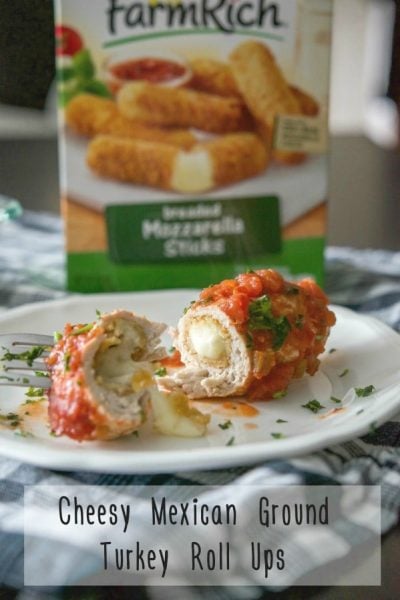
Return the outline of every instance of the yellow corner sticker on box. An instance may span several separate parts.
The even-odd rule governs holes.
[[[274,147],[279,150],[299,152],[304,152],[310,154],[321,154],[327,151],[328,140],[326,119],[322,118],[307,117],[303,116],[299,117],[295,116],[279,115],[277,118],[275,128]]]

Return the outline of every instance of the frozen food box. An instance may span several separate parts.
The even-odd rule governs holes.
[[[56,14],[57,65],[60,114],[60,157],[62,208],[65,221],[69,290],[84,292],[121,291],[179,287],[201,287],[250,269],[274,267],[291,279],[309,274],[322,283],[327,191],[327,122],[332,9],[330,0],[105,0],[58,0]]]

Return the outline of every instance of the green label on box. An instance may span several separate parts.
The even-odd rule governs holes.
[[[116,263],[158,263],[166,261],[211,261],[233,259],[242,260],[248,257],[256,257],[268,253],[279,253],[281,249],[281,233],[278,198],[274,196],[252,198],[224,200],[181,201],[145,204],[109,206],[106,210],[109,252],[110,259]]]

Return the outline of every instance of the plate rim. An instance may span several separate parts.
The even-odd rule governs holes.
[[[7,444],[1,444],[0,454],[5,457],[44,468],[66,471],[84,471],[110,473],[133,474],[168,473],[191,470],[217,469],[256,464],[270,460],[292,458],[305,455],[348,440],[357,438],[368,433],[372,422],[378,426],[397,414],[400,408],[400,395],[397,394],[390,402],[386,401],[377,416],[360,415],[354,420],[355,415],[339,427],[335,427],[325,431],[322,440],[320,431],[307,432],[291,438],[285,438],[278,440],[265,440],[226,447],[218,445],[218,458],[216,459],[215,446],[193,448],[149,451],[139,449],[140,461],[136,460],[138,455],[134,450],[124,453],[102,449],[85,447],[82,453],[76,447],[72,453],[69,448],[43,445],[43,440],[29,439],[29,447],[33,451],[27,453],[26,440],[6,437]],[[180,288],[131,292],[123,292],[99,294],[70,294],[59,298],[26,304],[0,312],[0,325],[11,318],[34,311],[77,303],[83,300],[89,303],[93,300],[113,301],[117,297],[125,298],[139,296],[149,296],[189,294],[199,292],[193,288]],[[364,322],[385,335],[387,339],[400,348],[400,334],[375,317],[356,312],[346,307],[335,305],[331,305],[335,312]],[[179,468],[172,466],[178,458]]]

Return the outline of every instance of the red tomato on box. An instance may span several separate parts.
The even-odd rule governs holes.
[[[70,27],[66,26],[57,25],[55,28],[56,48],[56,54],[59,56],[72,56],[76,53],[83,48],[83,42],[82,38],[78,32]]]

